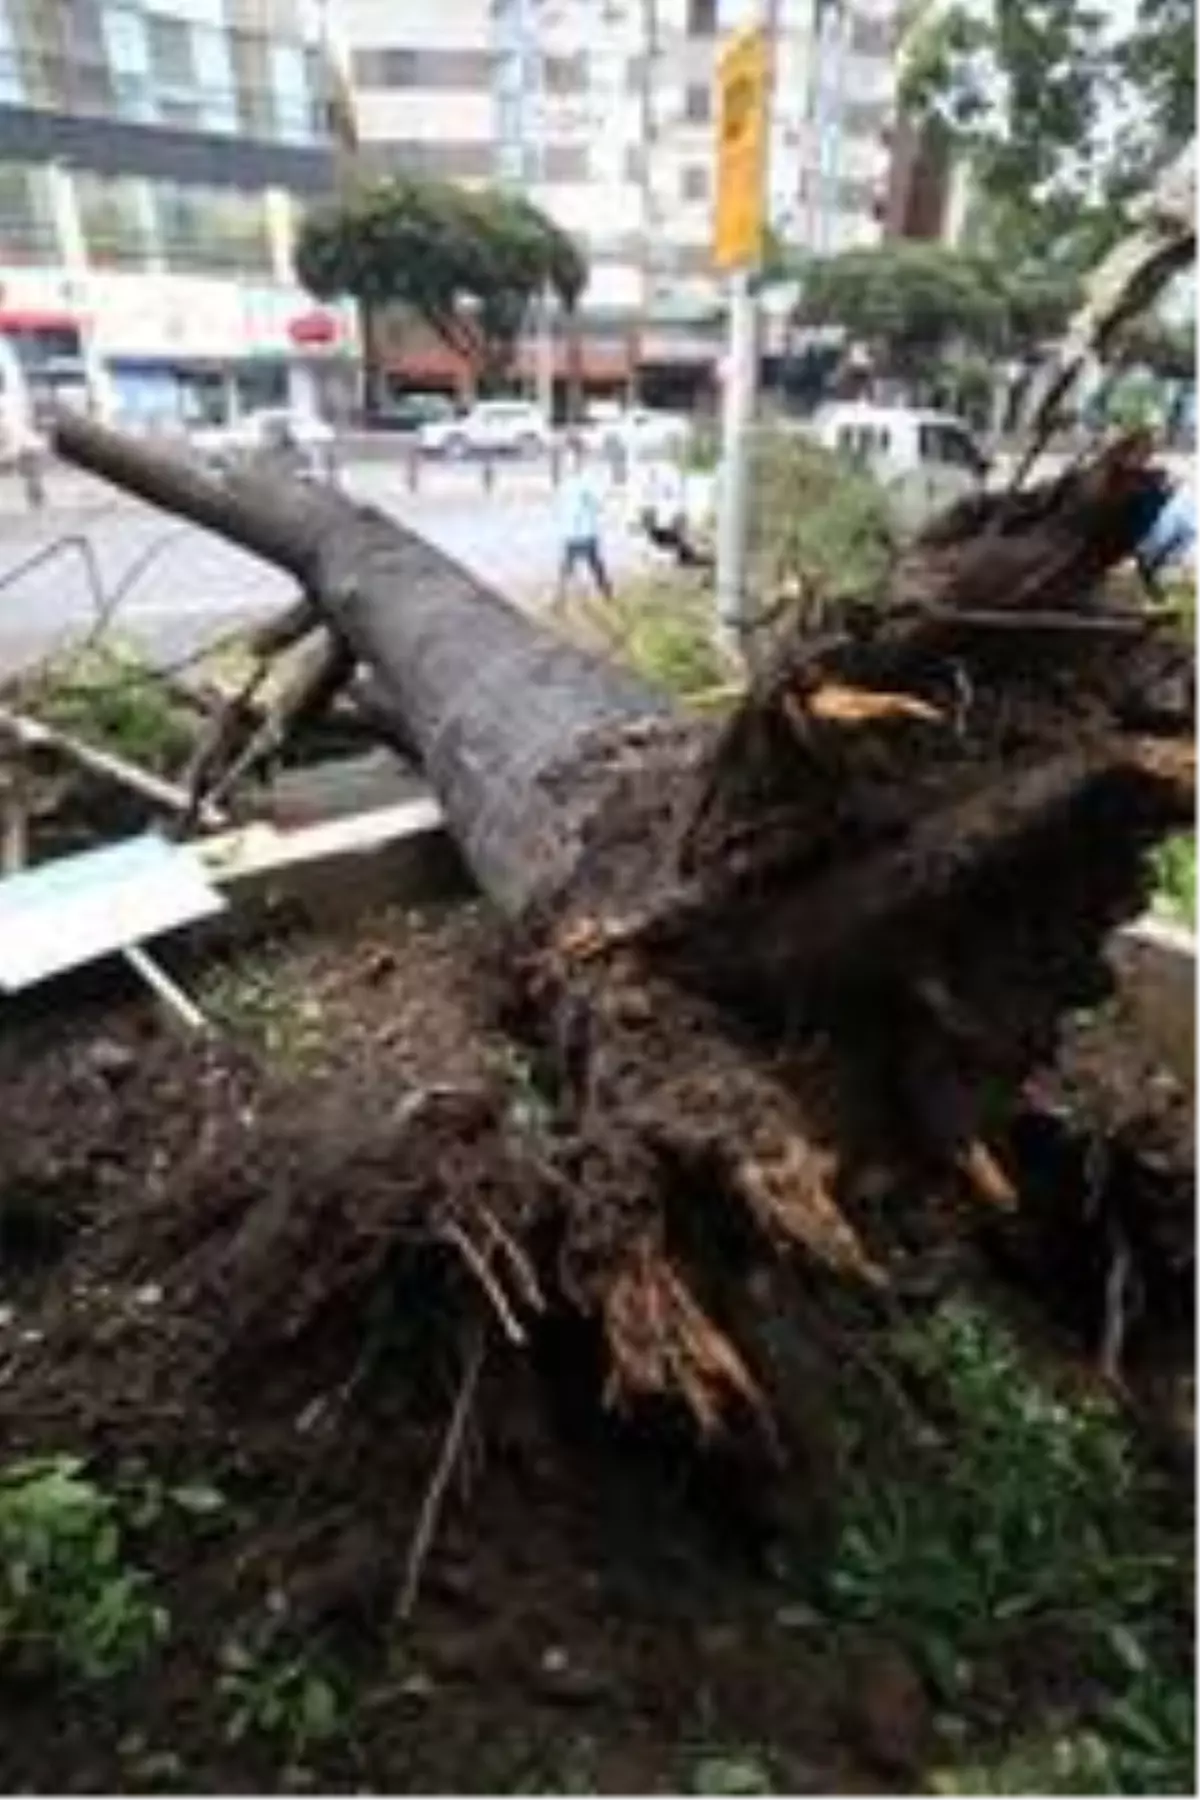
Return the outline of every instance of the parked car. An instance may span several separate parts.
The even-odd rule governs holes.
[[[827,448],[861,461],[885,480],[932,468],[953,469],[977,481],[986,478],[990,462],[967,425],[952,414],[903,406],[881,406],[863,401],[833,403],[818,412],[808,429]]]
[[[457,415],[457,408],[453,400],[444,394],[436,392],[415,392],[386,397],[366,421],[371,428],[383,431],[411,434],[418,433],[423,425],[452,421]]]
[[[599,402],[589,408],[585,414],[581,434],[585,447],[606,455],[622,453],[632,460],[671,455],[685,449],[691,433],[690,423],[685,416],[667,411],[645,407],[625,408],[615,404]]]
[[[453,457],[487,454],[534,454],[546,451],[552,442],[552,432],[543,413],[533,404],[518,400],[482,401],[455,418],[428,422],[419,428],[418,437],[423,452]]]
[[[49,452],[48,440],[37,428],[34,403],[24,368],[11,342],[0,334],[0,469],[17,469],[44,462]]]
[[[918,408],[856,401],[834,403],[821,410],[809,425],[807,431],[826,447],[866,467],[886,491],[896,525],[905,532],[920,529],[936,514],[979,489],[989,476],[991,463],[968,426],[952,414]]]
[[[298,409],[270,408],[250,412],[224,426],[202,428],[191,433],[191,446],[212,469],[224,474],[262,459],[283,464],[303,479],[331,480],[336,472],[336,436],[331,426],[314,413]]]

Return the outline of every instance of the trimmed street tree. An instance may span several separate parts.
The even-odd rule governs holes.
[[[903,381],[915,394],[930,384],[944,355],[954,347],[994,348],[1004,335],[1005,311],[1002,298],[985,283],[974,260],[955,251],[925,243],[901,242],[851,250],[806,264],[797,318],[808,326],[843,326],[851,338],[867,343],[881,368]]]
[[[358,186],[311,209],[302,224],[296,254],[298,279],[319,299],[352,295],[359,305],[368,407],[379,393],[374,318],[383,306],[405,306],[470,366],[476,380],[485,387],[501,379],[509,369],[532,301],[548,288],[572,316],[587,278],[587,267],[574,241],[528,200],[497,190],[471,191],[448,182],[421,177],[400,177]]]

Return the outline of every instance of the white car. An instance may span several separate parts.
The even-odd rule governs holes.
[[[632,460],[671,455],[682,451],[688,443],[691,429],[686,417],[666,411],[644,407],[625,408],[597,402],[585,415],[581,435],[585,447],[606,455],[623,453]]]
[[[549,449],[552,439],[551,430],[541,410],[533,404],[517,400],[481,401],[456,418],[429,421],[418,428],[418,441],[422,452],[456,458],[485,454],[539,454]]]
[[[254,410],[225,426],[198,429],[189,436],[192,447],[214,470],[225,473],[259,459],[272,457],[290,465],[303,477],[331,479],[336,471],[336,435],[331,426],[313,412],[283,408]]]

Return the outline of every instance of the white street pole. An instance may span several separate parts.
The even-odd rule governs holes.
[[[740,654],[747,617],[746,569],[749,519],[749,441],[755,415],[758,381],[758,333],[757,302],[749,272],[741,269],[730,275],[728,292],[729,334],[722,397],[722,447],[718,484],[716,591],[719,641],[733,655]]]
[[[759,306],[753,278],[758,269],[742,268],[730,273],[728,291],[729,331],[722,400],[722,446],[718,480],[716,592],[718,642],[732,655],[742,657],[749,611],[746,574],[749,516],[749,443],[757,407],[759,373]],[[762,15],[768,43],[770,62],[762,128],[765,147],[763,156],[764,218],[768,212],[772,104],[780,7],[780,0],[764,0]]]

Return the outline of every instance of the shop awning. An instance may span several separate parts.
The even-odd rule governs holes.
[[[83,322],[78,315],[66,311],[33,309],[0,309],[0,332],[30,333],[37,332],[72,332],[80,330]]]
[[[334,315],[321,311],[313,311],[298,316],[290,320],[287,328],[289,339],[300,347],[327,346],[336,342],[340,335],[340,323]]]

